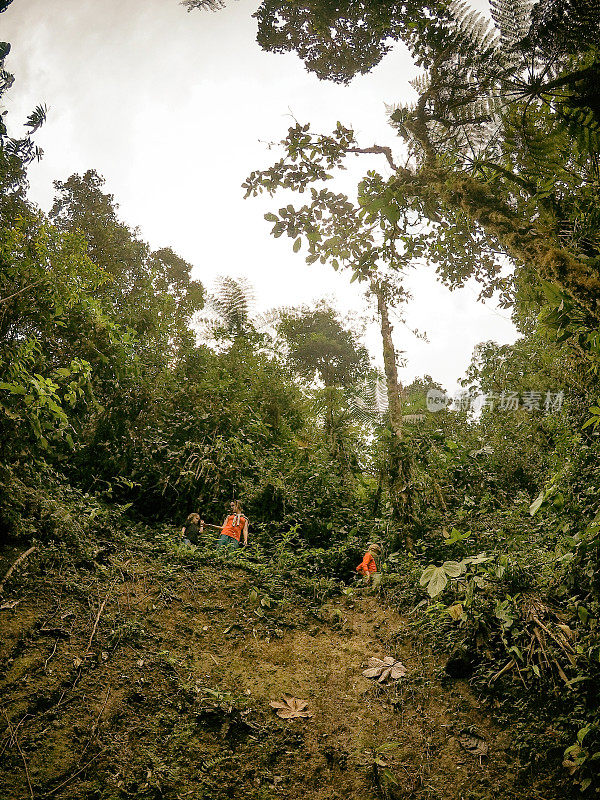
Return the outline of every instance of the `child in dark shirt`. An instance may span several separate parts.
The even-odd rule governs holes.
[[[199,536],[204,530],[204,522],[198,513],[194,512],[189,514],[184,525],[181,530],[182,543],[189,545],[198,545],[199,541]]]

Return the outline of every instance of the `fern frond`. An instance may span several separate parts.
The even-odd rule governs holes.
[[[234,756],[231,754],[225,754],[227,755],[216,756],[210,759],[204,761],[201,765],[201,770],[204,772],[208,772],[212,771],[215,767],[231,759]]]
[[[381,424],[384,416],[388,408],[388,402],[387,389],[383,378],[379,377],[359,387],[357,394],[350,401],[350,407],[354,414],[361,422],[369,424]]]
[[[593,109],[585,107],[570,107],[567,101],[561,108],[561,113],[573,125],[574,133],[578,129],[586,128],[590,131],[596,132],[600,132],[600,123],[596,117]]]
[[[453,0],[450,5],[450,12],[454,18],[458,31],[469,45],[481,53],[499,50],[500,38],[495,28],[483,14],[473,9],[467,0]]]
[[[241,331],[249,325],[250,317],[254,302],[254,291],[248,282],[243,278],[235,279],[228,276],[223,276],[217,279],[214,292],[209,299],[208,305],[218,316],[226,329],[230,332]]]
[[[224,0],[181,0],[181,5],[185,6],[188,12],[197,9],[203,10],[216,11],[225,7],[225,3]]]
[[[431,83],[430,77],[428,73],[422,73],[409,82],[412,87],[421,95],[425,93],[430,87]]]
[[[511,48],[523,39],[527,34],[531,25],[531,12],[534,5],[534,0],[490,0],[490,8],[492,17],[499,32],[503,47]]]

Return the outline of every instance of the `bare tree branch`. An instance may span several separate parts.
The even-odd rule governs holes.
[[[398,172],[399,168],[395,163],[393,159],[391,148],[386,146],[373,145],[373,146],[366,148],[357,148],[359,147],[348,148],[348,153],[367,154],[381,154],[385,155],[387,160],[394,172]]]
[[[8,579],[17,566],[29,555],[37,549],[35,546],[30,548],[21,554],[16,560],[6,573],[0,585],[0,593],[2,593],[5,584]]]
[[[43,282],[44,278],[42,278],[12,294],[4,298],[0,298],[0,304],[5,303],[17,296]]]

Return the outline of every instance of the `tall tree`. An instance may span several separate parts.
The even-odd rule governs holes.
[[[325,386],[353,386],[365,377],[369,369],[369,360],[368,353],[354,332],[343,325],[334,309],[323,303],[314,308],[304,307],[283,312],[277,325],[278,333],[282,336],[288,347],[288,359],[301,374],[311,380],[315,377],[319,377]]]
[[[386,472],[394,517],[406,541],[410,545],[408,525],[412,515],[411,454],[403,434],[401,393],[402,389],[398,376],[397,356],[392,337],[389,308],[405,300],[408,296],[401,283],[401,274],[415,256],[420,255],[427,243],[427,233],[413,233],[414,220],[409,210],[404,209],[391,197],[389,206],[369,210],[353,204],[345,195],[335,194],[325,189],[317,190],[312,184],[328,179],[328,170],[335,166],[341,154],[353,149],[353,133],[339,124],[331,137],[313,137],[306,126],[297,125],[289,130],[287,139],[283,142],[284,158],[267,170],[252,173],[244,185],[247,196],[266,191],[272,194],[280,188],[302,191],[310,189],[311,202],[297,210],[291,204],[275,213],[266,213],[265,218],[274,224],[272,230],[274,237],[287,233],[294,241],[294,250],[299,251],[304,240],[308,248],[307,263],[328,262],[336,269],[347,269],[352,275],[352,279],[366,284],[368,294],[376,299],[382,339],[385,372],[389,403],[388,416],[388,463]]]
[[[89,257],[108,275],[100,297],[122,323],[131,327],[148,341],[154,340],[160,349],[172,349],[187,328],[187,324],[195,312],[202,308],[204,300],[202,283],[191,278],[192,266],[167,247],[153,252],[135,231],[119,219],[117,205],[112,194],[103,191],[105,180],[93,170],[88,170],[83,176],[73,175],[65,182],[55,181],[57,193],[49,215],[60,230],[80,231],[87,241]]]
[[[350,152],[383,153],[394,173],[389,180],[375,174],[364,181],[361,202],[368,209],[377,205],[397,214],[398,208],[428,218],[432,235],[425,253],[451,285],[460,284],[473,275],[484,281],[484,292],[488,295],[499,289],[506,304],[513,302],[516,281],[502,277],[495,254],[504,252],[515,264],[517,281],[522,287],[545,281],[558,289],[563,329],[578,333],[596,360],[600,355],[593,333],[600,320],[600,256],[593,196],[597,191],[600,111],[600,65],[597,46],[598,16],[589,0],[543,0],[534,7],[531,27],[528,1],[493,3],[500,32],[466,3],[442,4],[379,3],[360,0],[335,3],[265,0],[258,9],[260,45],[277,52],[293,50],[321,77],[341,82],[372,68],[394,38],[403,41],[425,73],[414,83],[420,97],[416,104],[399,106],[390,116],[411,157],[402,167],[388,149],[329,137],[321,139],[333,145],[326,160],[329,169]],[[476,250],[485,257],[478,263],[470,257]],[[319,170],[313,162],[313,178]]]
[[[277,326],[278,333],[286,345],[288,362],[304,378],[312,382],[317,377],[323,384],[322,394],[325,408],[324,432],[332,458],[339,464],[344,472],[356,465],[357,461],[355,454],[349,452],[348,431],[352,423],[348,401],[348,392],[359,383],[363,382],[370,372],[369,357],[366,348],[361,345],[356,334],[343,325],[334,309],[323,303],[313,309],[305,307],[282,313]]]
[[[258,23],[257,42],[265,50],[278,53],[296,52],[309,70],[321,78],[347,84],[356,74],[365,74],[375,67],[390,50],[394,41],[407,40],[424,56],[425,50],[420,39],[426,33],[431,38],[443,35],[443,28],[438,28],[440,22],[447,18],[447,4],[441,0],[431,0],[425,4],[414,0],[310,0],[263,0],[254,15]],[[225,6],[224,0],[182,0],[189,12],[194,9],[217,10]]]

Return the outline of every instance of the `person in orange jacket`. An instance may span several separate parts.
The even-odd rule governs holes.
[[[356,571],[364,577],[364,582],[367,583],[371,580],[371,575],[377,571],[377,568],[374,556],[380,557],[382,550],[381,546],[375,543],[370,543],[361,563],[356,567]]]
[[[216,546],[218,548],[225,546],[236,548],[247,545],[248,537],[248,519],[243,515],[241,504],[237,501],[233,501],[230,505],[230,513],[226,518],[221,529],[221,533]],[[243,546],[242,544],[241,539],[243,539]]]

